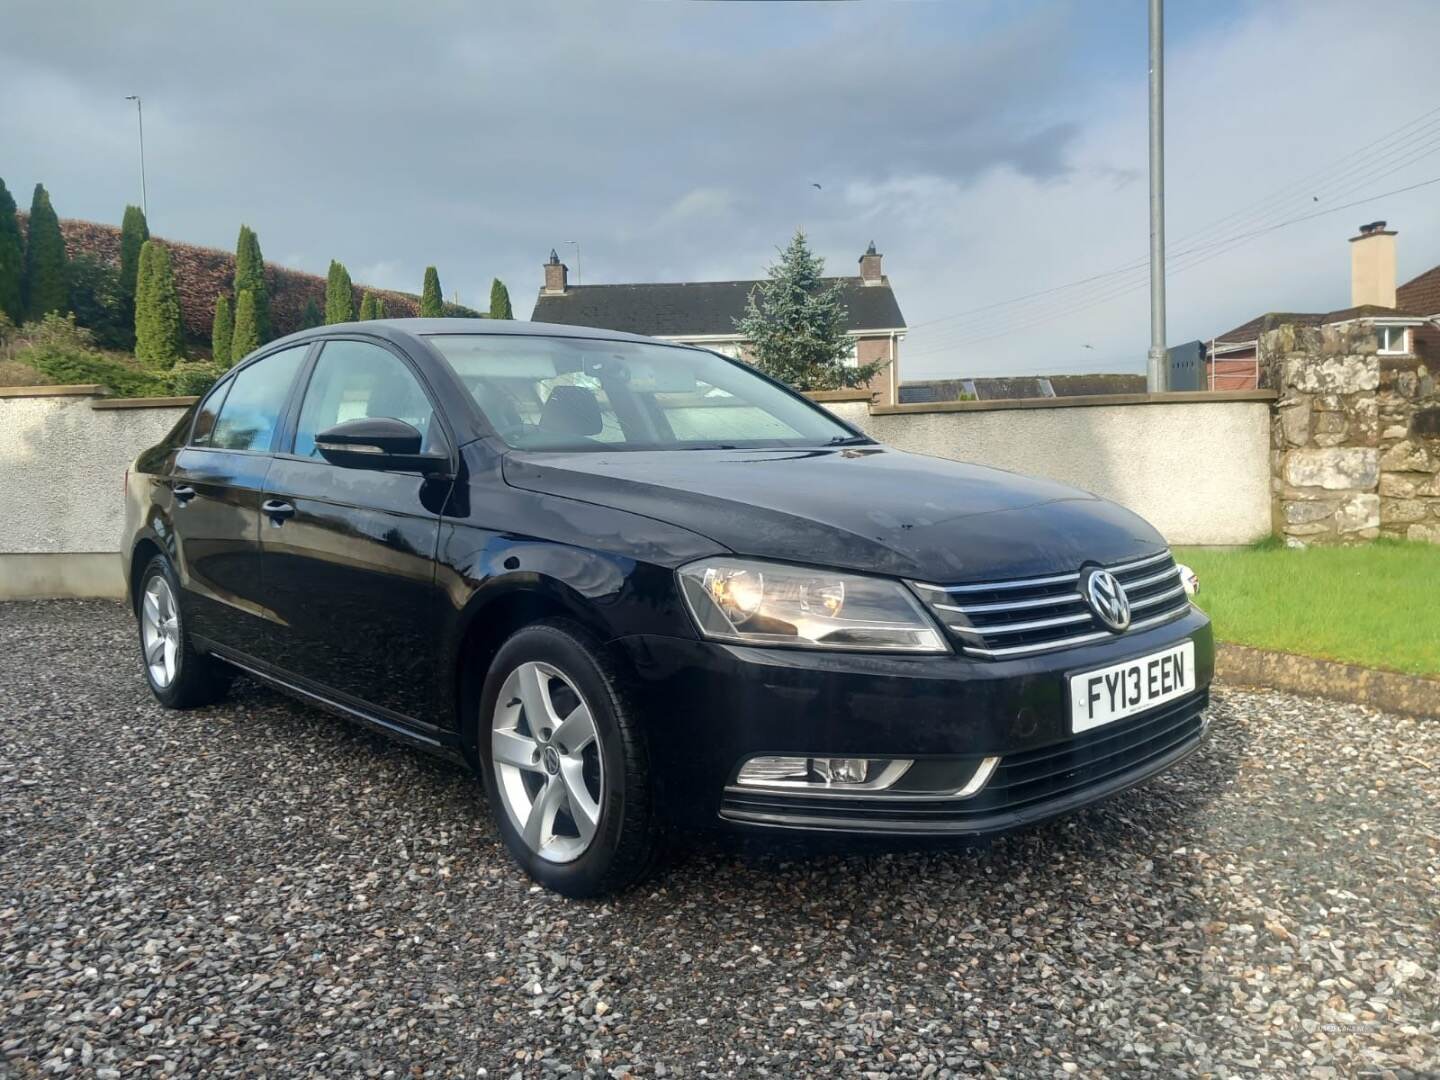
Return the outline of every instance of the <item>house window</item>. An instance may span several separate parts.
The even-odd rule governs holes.
[[[1409,354],[1408,341],[1408,328],[1393,326],[1379,326],[1377,330],[1379,345],[1379,354]]]

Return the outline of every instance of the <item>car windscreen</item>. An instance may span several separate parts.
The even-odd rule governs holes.
[[[514,449],[569,451],[813,446],[852,440],[854,434],[817,407],[795,398],[739,363],[699,349],[610,340],[513,335],[437,334],[427,339],[443,356],[501,438]]]

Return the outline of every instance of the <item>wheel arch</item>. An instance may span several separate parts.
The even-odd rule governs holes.
[[[137,609],[140,583],[144,568],[157,555],[164,555],[165,551],[158,541],[148,534],[138,539],[131,552],[127,568],[127,592],[132,612]]]
[[[612,636],[601,614],[589,600],[557,579],[530,576],[526,581],[496,582],[472,598],[458,619],[450,690],[462,752],[475,764],[478,733],[478,705],[484,679],[495,656],[506,640],[523,627],[548,619],[562,618],[574,621],[603,642]]]

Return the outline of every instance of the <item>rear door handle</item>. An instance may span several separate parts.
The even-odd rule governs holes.
[[[187,485],[180,485],[172,488],[172,493],[178,505],[183,506],[187,504],[190,499],[194,498],[197,493],[194,488]]]
[[[280,525],[295,514],[295,507],[290,502],[276,499],[271,499],[263,502],[261,508],[264,513],[271,518],[273,524]]]

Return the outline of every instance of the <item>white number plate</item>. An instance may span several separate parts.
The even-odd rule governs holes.
[[[1196,685],[1193,641],[1185,641],[1175,647],[1116,665],[1069,676],[1071,705],[1072,731],[1078,733],[1136,714],[1192,692]]]

